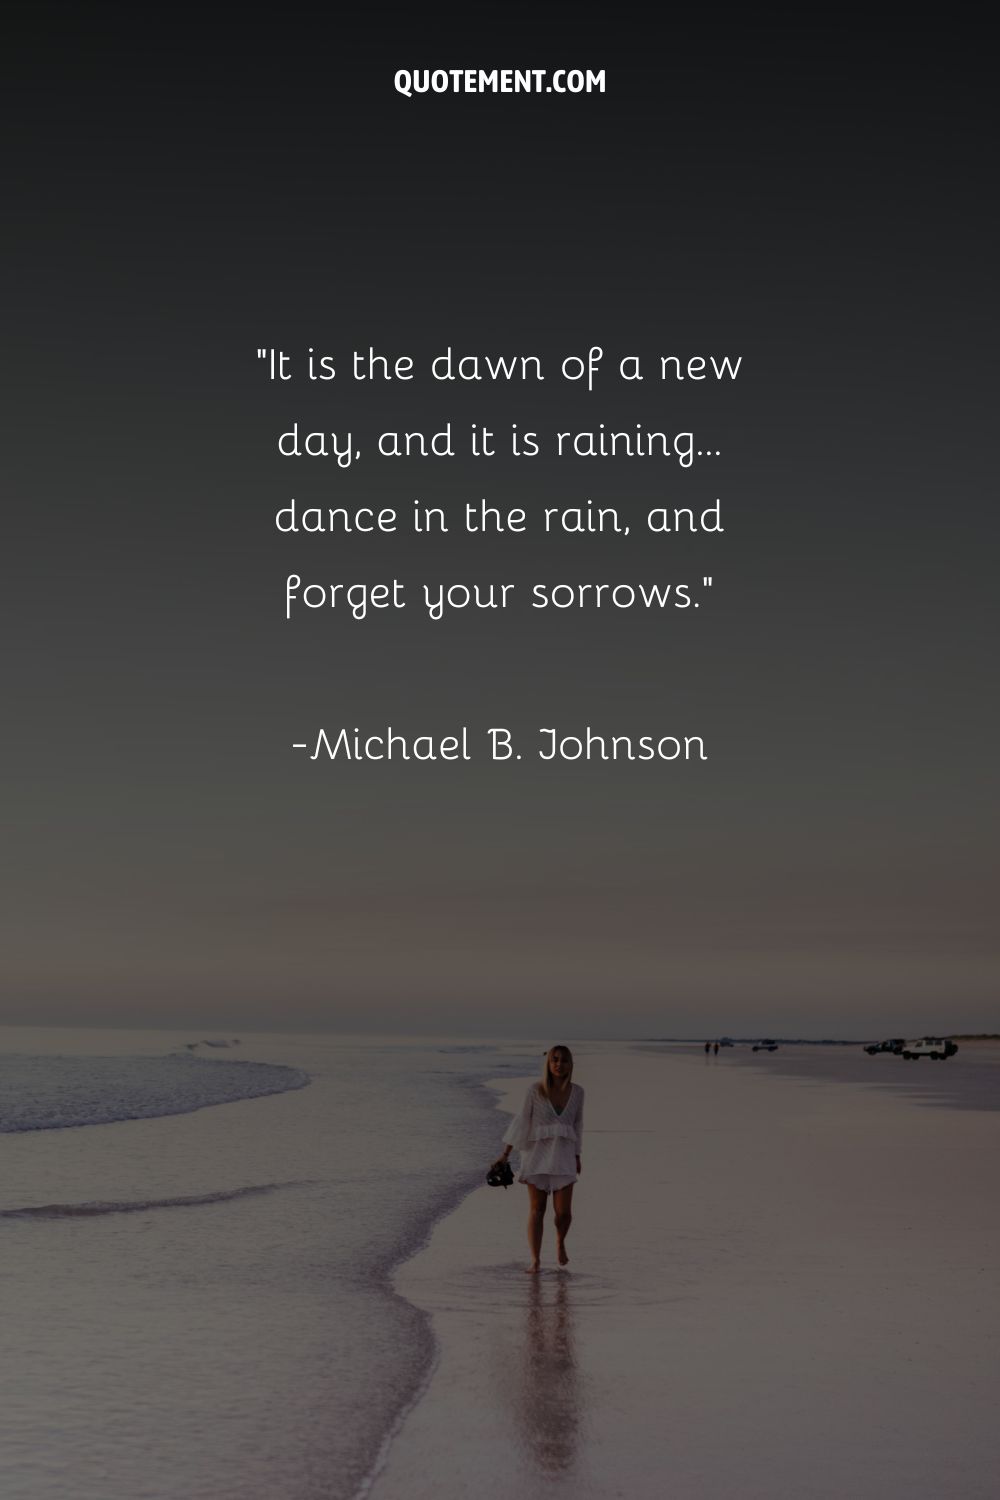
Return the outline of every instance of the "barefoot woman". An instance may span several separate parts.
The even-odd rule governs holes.
[[[564,1242],[570,1226],[573,1185],[580,1174],[584,1089],[572,1082],[573,1060],[569,1048],[559,1045],[547,1052],[543,1078],[529,1087],[520,1113],[511,1123],[503,1139],[507,1143],[501,1160],[505,1160],[513,1147],[521,1153],[521,1170],[519,1180],[527,1184],[530,1202],[528,1237],[532,1260],[528,1271],[538,1273],[547,1198],[552,1193],[558,1262],[562,1266],[569,1264]]]

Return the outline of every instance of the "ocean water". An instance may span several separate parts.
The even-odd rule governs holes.
[[[453,1041],[255,1035],[238,1043],[154,1033],[1,1028],[0,1038],[0,1293],[0,1493],[8,1500],[250,1500],[346,1500],[362,1493],[386,1441],[427,1380],[435,1352],[427,1316],[392,1291],[389,1273],[424,1242],[434,1222],[480,1182],[507,1123],[484,1080],[536,1071],[537,1049]]]

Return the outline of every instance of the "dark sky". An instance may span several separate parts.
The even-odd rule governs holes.
[[[34,6],[15,12],[5,94],[16,137],[9,220],[5,573],[9,658],[3,1005],[12,1021],[506,1032],[847,1035],[997,1028],[995,904],[996,623],[993,413],[996,214],[984,41],[958,9],[924,29],[873,9],[746,9],[739,20],[666,14],[654,36],[643,8],[570,6],[346,11],[298,5],[253,7]],[[357,623],[338,611],[282,615],[286,573],[312,580],[515,582],[715,580],[699,611],[459,613],[435,623],[415,605]],[[326,725],[421,733],[511,725],[532,745],[537,726],[703,735],[706,765],[567,763],[315,764],[289,747]],[[666,460],[378,461],[372,439],[388,428],[440,430],[446,421],[555,430],[634,425],[706,435],[723,456],[683,473]],[[547,368],[593,344],[620,355],[742,355],[736,383],[571,386],[446,388],[426,379],[428,359],[444,350],[538,353]],[[272,516],[293,495],[309,505],[520,504],[537,526],[525,537],[278,537]],[[397,67],[604,67],[604,96],[399,96]],[[542,537],[540,510],[593,498],[634,523],[630,538]],[[359,464],[280,459],[275,438],[291,421],[359,436]],[[722,536],[640,537],[650,505],[709,504],[719,495]],[[338,355],[333,385],[267,384],[257,347]],[[369,346],[414,357],[425,378],[378,390],[346,380],[348,352]]]

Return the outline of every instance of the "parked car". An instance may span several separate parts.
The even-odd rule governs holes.
[[[778,1050],[778,1043],[770,1039],[762,1039],[752,1047],[753,1052],[757,1052],[761,1050],[765,1050],[771,1052]]]
[[[933,1060],[944,1060],[956,1054],[959,1046],[951,1040],[941,1038],[925,1037],[917,1040],[910,1040],[903,1043],[901,1050],[901,1056],[907,1060],[918,1060],[925,1055]]]
[[[900,1054],[904,1045],[904,1039],[889,1039],[866,1045],[864,1051],[870,1055],[874,1055],[878,1053],[885,1052]]]

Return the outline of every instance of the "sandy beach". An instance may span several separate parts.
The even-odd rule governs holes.
[[[724,1052],[719,1057],[593,1045],[577,1049],[575,1078],[588,1090],[583,1177],[576,1191],[568,1273],[556,1271],[549,1223],[540,1278],[524,1275],[526,1190],[478,1189],[438,1225],[425,1249],[396,1273],[396,1290],[431,1315],[439,1352],[429,1383],[406,1417],[370,1490],[371,1500],[561,1495],[697,1500],[838,1497],[983,1500],[995,1494],[1000,1462],[1000,1424],[996,1424],[1000,1202],[995,1179],[1000,1150],[1000,1111],[974,1107],[924,1106],[915,1095],[858,1083],[853,1052],[838,1075],[835,1053],[802,1047],[795,1073],[779,1077]],[[525,1085],[505,1080],[498,1088],[497,1140]],[[948,1063],[950,1088],[961,1096],[962,1056]],[[809,1053],[823,1060],[812,1078]],[[981,1094],[983,1053],[975,1070]]]

